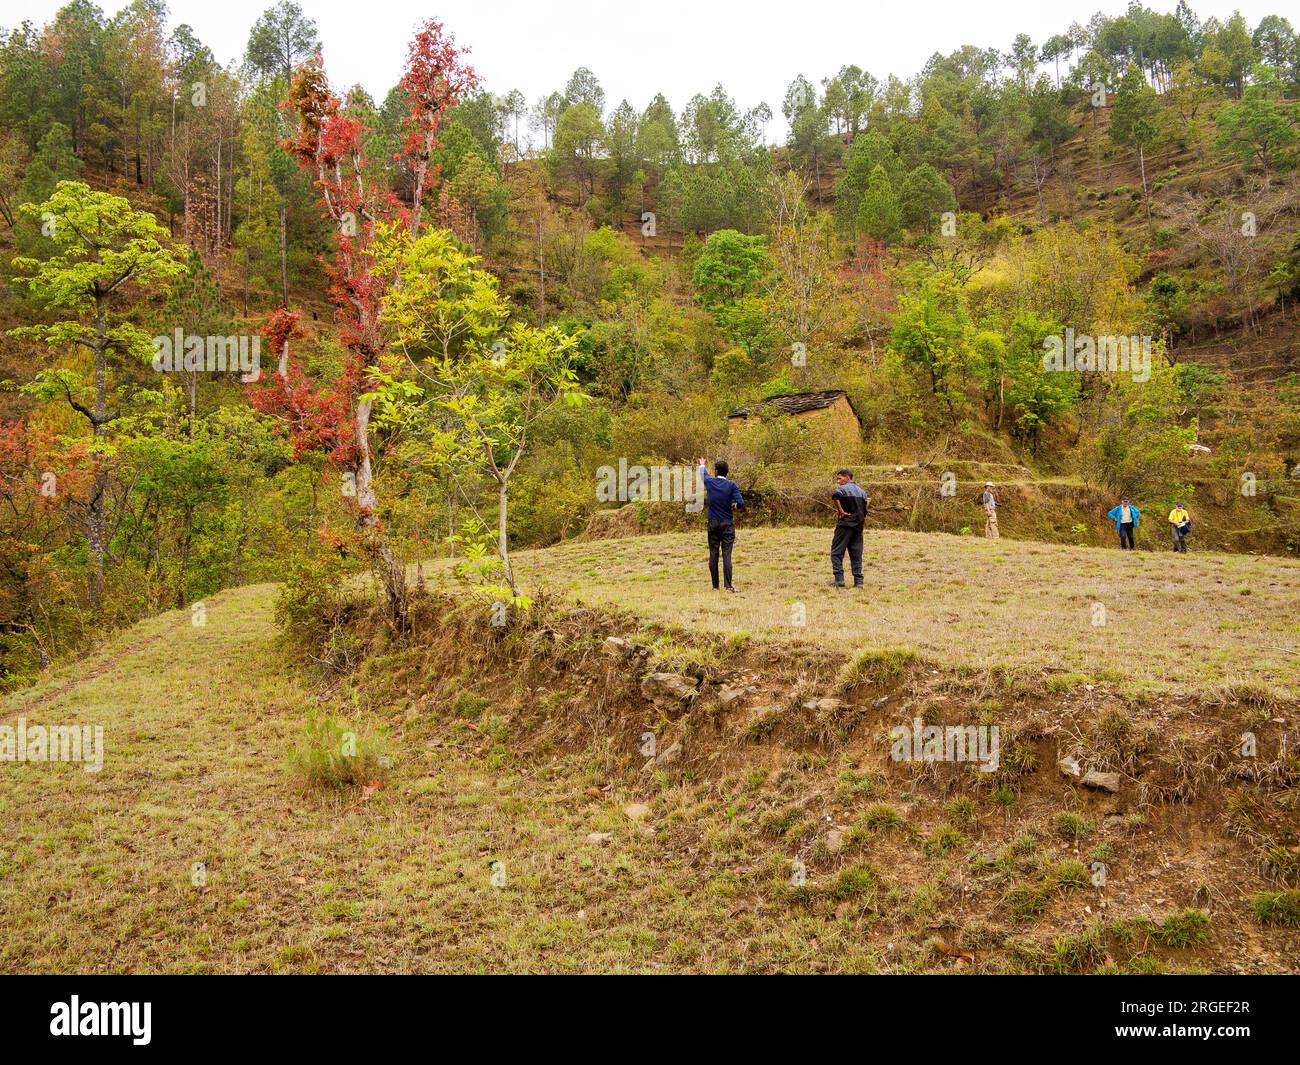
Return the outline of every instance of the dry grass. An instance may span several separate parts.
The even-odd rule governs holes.
[[[866,587],[862,592],[831,587],[828,528],[740,529],[736,549],[736,596],[715,593],[710,589],[703,532],[572,543],[517,555],[517,565],[527,588],[556,590],[586,604],[624,608],[659,622],[722,633],[746,632],[757,638],[803,641],[844,652],[911,648],[923,659],[946,666],[1052,671],[1070,686],[1105,680],[1158,689],[1255,684],[1292,696],[1300,691],[1300,561],[1242,555],[1136,552],[896,531],[868,531],[865,547]],[[1105,607],[1105,625],[1093,624],[1096,603]]]
[[[83,663],[41,686],[58,696],[27,713],[40,691],[17,693],[0,706],[0,721],[104,724],[106,757],[98,775],[68,764],[0,764],[0,972],[82,972],[751,971],[877,968],[874,946],[832,919],[781,918],[784,900],[765,913],[736,913],[736,875],[721,869],[702,883],[696,855],[663,846],[658,830],[679,805],[719,834],[730,824],[721,806],[700,813],[691,794],[655,803],[645,831],[621,812],[638,794],[608,780],[585,753],[546,769],[504,756],[504,727],[488,701],[473,697],[469,685],[445,678],[462,696],[435,708],[371,704],[365,676],[341,690],[313,691],[276,652],[271,587],[229,591],[209,601],[203,629],[174,613],[147,622],[104,652],[113,666],[94,676]],[[294,762],[310,712],[325,711],[363,736],[384,734],[394,762],[381,788],[303,789]],[[504,884],[492,884],[493,862],[503,863]],[[194,885],[194,865],[203,864],[207,883]],[[586,839],[594,831],[612,834],[602,845]]]
[[[1205,808],[1150,806],[1150,825],[1107,796],[1075,795],[1047,760],[1025,789],[951,788],[887,763],[876,742],[884,717],[842,747],[737,738],[711,772],[702,738],[680,773],[641,774],[634,750],[644,711],[625,706],[626,720],[606,721],[594,708],[618,683],[637,690],[588,633],[561,647],[546,629],[479,640],[433,625],[426,644],[389,648],[367,659],[353,676],[314,682],[292,668],[277,649],[270,586],[214,596],[201,629],[174,612],[125,632],[96,659],[56,672],[43,685],[0,704],[0,721],[104,725],[107,755],[98,775],[67,765],[0,764],[0,972],[183,972],[652,971],[723,972],[1092,971],[1109,955],[1126,971],[1228,966],[1263,972],[1294,969],[1288,905],[1253,916],[1241,894],[1268,886],[1245,868],[1250,843],[1204,837]],[[523,559],[530,583],[545,569],[549,583],[669,620],[728,632],[755,631],[802,585],[810,638],[853,649],[876,638],[889,653],[861,659],[862,670],[919,670],[900,646],[940,658],[944,625],[961,636],[958,662],[1016,650],[993,620],[1026,636],[1018,657],[1049,668],[1078,645],[1034,630],[1079,577],[1018,577],[1062,549],[899,534],[869,544],[874,565],[864,597],[812,587],[821,552],[797,530],[743,533],[739,596],[722,601],[697,590],[696,537],[571,545]],[[1191,628],[1225,617],[1248,627],[1213,630],[1237,639],[1287,625],[1278,600],[1294,590],[1298,567],[1273,560],[1129,558],[1079,551],[1110,584],[1180,580],[1185,593],[1253,579],[1258,593],[1209,608],[1172,610]],[[1142,666],[1133,673],[1113,648],[1077,669],[1172,682],[1213,655],[1164,659],[1142,645],[1164,616],[1116,595],[1115,628],[1105,634]],[[310,719],[350,732],[385,762],[378,778],[304,788],[301,759]],[[1154,919],[1195,906],[1202,872],[1216,885],[1211,940],[1100,947],[1100,918]],[[1113,866],[1105,891],[1079,880],[1091,848]],[[1245,670],[1239,644],[1222,642],[1234,670],[1197,678],[1221,684]],[[526,644],[555,658],[549,668],[522,655]],[[573,726],[585,713],[606,722],[588,733]],[[650,807],[639,823],[623,812],[633,800]],[[793,558],[788,575],[756,560]],[[843,851],[830,850],[830,826],[840,826]],[[754,647],[753,661],[767,661],[779,647]],[[902,608],[908,575],[921,592]],[[1049,944],[1064,934],[1064,956],[1053,960]],[[794,863],[806,863],[806,884],[792,881]],[[977,590],[1003,604],[982,611]],[[745,710],[724,727],[743,731]],[[1085,620],[1076,642],[1095,638]],[[613,728],[629,731],[627,754]]]

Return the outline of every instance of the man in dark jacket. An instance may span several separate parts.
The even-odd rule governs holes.
[[[745,505],[738,485],[727,477],[730,468],[725,460],[715,461],[716,476],[710,476],[705,460],[701,458],[698,465],[706,490],[709,556],[709,567],[713,588],[719,589],[719,553],[722,557],[724,586],[727,592],[735,592],[732,582],[732,554],[735,537],[733,508],[743,509]]]
[[[852,470],[842,469],[835,474],[836,486],[832,494],[832,500],[838,515],[838,520],[834,531],[831,550],[831,563],[834,580],[837,587],[844,588],[843,559],[846,549],[849,555],[855,587],[863,587],[864,581],[862,564],[863,548],[863,529],[868,507],[868,495],[854,482]]]

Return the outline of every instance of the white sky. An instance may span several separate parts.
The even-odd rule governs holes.
[[[587,65],[602,82],[610,108],[626,97],[639,110],[662,91],[678,113],[690,97],[721,82],[744,110],[766,100],[777,118],[768,129],[769,140],[784,134],[780,106],[788,83],[800,72],[816,83],[852,62],[883,80],[889,74],[913,76],[934,52],[949,53],[964,44],[1007,50],[1016,33],[1027,32],[1037,43],[1100,10],[1114,16],[1124,12],[1128,0],[1072,0],[1047,4],[1040,0],[915,0],[887,3],[857,0],[792,4],[775,0],[569,0],[557,3],[533,0],[297,0],[318,26],[330,78],[340,89],[360,82],[379,100],[399,78],[412,28],[424,17],[437,16],[471,52],[470,57],[488,90],[499,94],[519,87],[531,102],[562,87],[576,67]],[[249,29],[270,0],[170,0],[171,26],[188,22],[223,64],[242,57]],[[1191,6],[1202,20],[1240,10],[1252,28],[1268,13],[1286,14],[1292,0],[1192,0]],[[47,22],[61,5],[61,0],[6,0],[0,26]],[[1173,11],[1177,0],[1146,0],[1153,10]],[[99,0],[110,14],[124,5],[115,0]]]

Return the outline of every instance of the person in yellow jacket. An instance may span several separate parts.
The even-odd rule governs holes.
[[[1173,546],[1175,551],[1185,553],[1187,549],[1187,537],[1190,532],[1190,517],[1183,502],[1179,500],[1169,514],[1168,519],[1173,534]]]

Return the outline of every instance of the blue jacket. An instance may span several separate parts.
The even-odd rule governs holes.
[[[1122,512],[1122,504],[1113,508],[1108,512],[1107,516],[1114,521],[1118,530],[1121,524]],[[1133,521],[1134,530],[1138,527],[1140,515],[1139,509],[1134,505],[1130,503],[1129,507]]]
[[[706,491],[708,519],[725,522],[733,521],[732,511],[733,503],[736,508],[744,508],[745,504],[738,485],[728,478],[710,475],[706,467],[701,465],[700,469]]]

